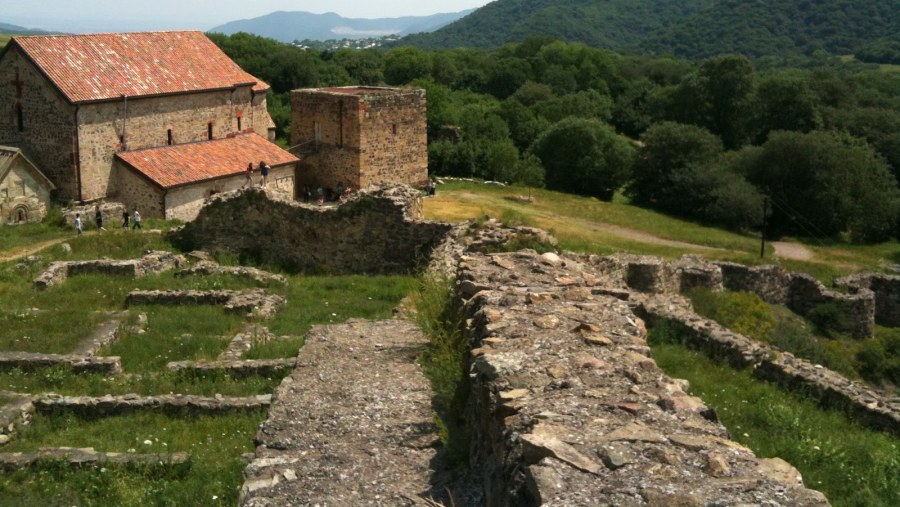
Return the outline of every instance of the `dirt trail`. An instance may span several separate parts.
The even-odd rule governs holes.
[[[814,256],[813,252],[799,243],[785,242],[776,241],[778,242],[771,242],[777,256],[784,258],[798,260],[811,260]]]
[[[49,247],[59,244],[68,240],[70,238],[59,238],[57,239],[45,241],[37,244],[21,247],[14,248],[4,251],[0,251],[0,263],[12,261],[20,259],[36,253]]]

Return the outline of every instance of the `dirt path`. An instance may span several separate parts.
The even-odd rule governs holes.
[[[814,253],[804,246],[798,243],[786,242],[771,242],[777,256],[784,258],[798,260],[812,260]]]
[[[710,251],[727,251],[726,249],[673,240],[664,239],[645,232],[619,226],[586,220],[581,220],[586,226],[594,230],[608,232],[623,238],[651,244],[680,248],[696,249]]]
[[[20,259],[36,253],[49,247],[59,244],[68,240],[70,238],[57,238],[59,239],[49,240],[36,244],[23,247],[18,247],[0,252],[0,263],[12,261]]]

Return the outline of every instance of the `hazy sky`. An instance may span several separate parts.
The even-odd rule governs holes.
[[[485,5],[492,0],[30,0],[0,0],[0,21],[26,27],[68,32],[187,29],[205,30],[229,21],[258,17],[276,11],[304,11],[316,13],[334,12],[345,17],[364,18],[377,18],[426,15],[438,13],[455,12]]]

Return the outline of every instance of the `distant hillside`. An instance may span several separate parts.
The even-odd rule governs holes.
[[[407,37],[400,42],[427,48],[444,48],[462,46],[493,48],[509,42],[519,42],[530,36],[539,35],[559,37],[571,42],[581,42],[597,47],[655,53],[670,53],[685,57],[698,58],[724,53],[738,52],[753,56],[793,53],[810,53],[820,48],[834,54],[849,54],[877,39],[897,40],[900,29],[900,1],[896,0],[725,0],[496,0],[470,15],[435,32]]]
[[[229,35],[239,32],[245,32],[287,42],[298,41],[307,39],[312,40],[347,39],[377,37],[387,35],[405,35],[436,30],[465,16],[474,11],[470,9],[462,12],[437,14],[429,16],[412,16],[395,18],[363,19],[345,18],[334,13],[316,14],[305,12],[288,12],[280,11],[256,18],[230,22],[213,28],[208,31],[223,33]]]
[[[0,34],[19,35],[36,35],[55,34],[60,32],[52,32],[35,29],[31,29],[16,25],[0,22]]]

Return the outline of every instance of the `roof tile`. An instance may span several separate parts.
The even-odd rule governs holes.
[[[255,91],[266,91],[269,86],[243,70],[223,52],[204,33],[197,31],[152,32],[33,36],[14,37],[15,42],[37,64],[72,103],[116,99],[125,95],[129,97],[198,91],[227,88],[236,85],[252,85]]]
[[[238,174],[242,173],[251,161],[255,166],[262,160],[272,167],[299,162],[298,158],[255,133],[236,135],[230,138],[119,153],[117,157],[165,189]]]

